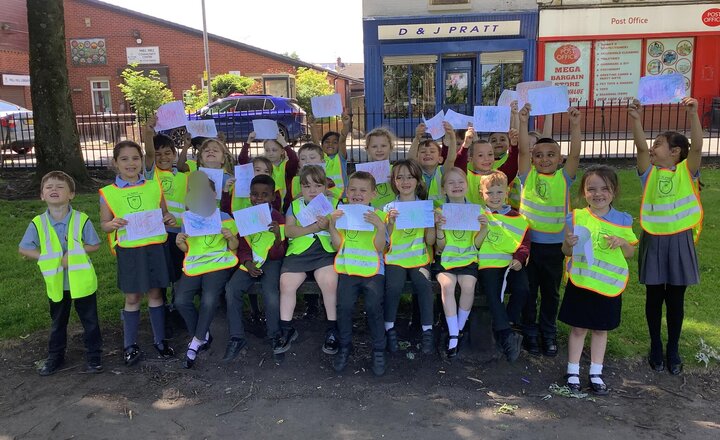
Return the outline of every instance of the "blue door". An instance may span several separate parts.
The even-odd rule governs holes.
[[[473,115],[473,107],[475,100],[474,94],[475,88],[474,80],[475,78],[475,59],[446,59],[442,61],[443,95],[443,109],[451,109],[459,113],[469,115]]]

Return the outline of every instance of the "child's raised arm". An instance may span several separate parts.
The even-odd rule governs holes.
[[[689,120],[690,118],[691,135],[691,139],[690,147],[687,158],[688,169],[693,177],[700,168],[701,162],[703,143],[703,131],[698,113],[698,100],[688,97],[683,99],[682,103],[685,107]]]
[[[316,144],[321,145],[321,138],[320,127],[316,124],[313,116],[308,114],[307,116],[307,122],[309,129],[311,137],[311,141]]]
[[[177,168],[178,172],[190,172],[190,168],[187,164],[187,152],[191,145],[191,137],[189,133],[186,133],[183,139],[183,146],[178,156],[178,160],[176,168]]]
[[[338,145],[338,154],[340,154],[342,158],[347,159],[347,138],[351,130],[352,126],[352,116],[346,113],[342,113],[342,127],[340,131],[340,135]]]
[[[519,120],[518,160],[518,174],[526,177],[530,170],[531,163],[528,128],[529,116],[531,107],[529,103],[526,103],[522,109],[518,112]]]
[[[570,151],[564,168],[568,176],[574,179],[576,175],[579,164],[582,147],[582,134],[580,125],[582,115],[579,109],[571,107],[568,111],[571,132],[570,135]]]
[[[145,125],[142,126],[144,151],[145,153],[145,168],[148,172],[152,170],[154,166],[155,162],[155,155],[154,138],[155,132],[154,127],[156,123],[156,118],[153,114],[153,116],[149,117]]]
[[[644,174],[645,172],[651,165],[647,140],[642,124],[642,108],[639,100],[635,99],[630,104],[628,108],[628,114],[631,120],[634,142],[637,152],[637,168],[640,174]]]
[[[448,153],[444,163],[449,164],[451,168],[454,164],[457,156],[457,143],[455,131],[451,124],[449,122],[443,121],[443,126],[445,130],[445,135],[443,141],[448,147]]]
[[[421,122],[416,128],[414,137],[410,148],[407,153],[407,158],[418,160],[418,150],[420,141],[423,139],[426,132],[426,125]]]
[[[518,110],[518,102],[516,101],[512,101],[510,105],[511,111],[511,115],[510,128],[512,129],[516,129],[516,131],[519,127],[520,122]]]

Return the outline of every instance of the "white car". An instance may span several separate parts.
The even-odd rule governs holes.
[[[11,149],[18,154],[26,154],[32,150],[34,143],[33,115],[32,111],[9,102],[0,100],[0,144],[3,150]]]

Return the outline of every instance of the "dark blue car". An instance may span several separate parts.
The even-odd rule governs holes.
[[[228,142],[244,142],[253,128],[252,119],[271,119],[277,122],[280,132],[288,141],[299,140],[307,134],[307,125],[306,112],[292,99],[267,95],[251,95],[233,94],[225,98],[222,98],[203,108],[194,114],[190,115],[189,119],[214,119],[217,131],[225,133]]]

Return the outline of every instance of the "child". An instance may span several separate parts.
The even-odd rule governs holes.
[[[238,254],[241,265],[226,285],[227,316],[230,338],[222,361],[228,362],[234,360],[246,344],[242,319],[243,296],[257,280],[261,283],[267,330],[267,336],[272,342],[273,347],[277,345],[277,339],[280,335],[279,308],[280,294],[279,289],[280,271],[285,251],[285,219],[275,208],[271,208],[272,221],[268,226],[268,231],[259,232],[241,238]],[[250,191],[250,199],[253,206],[267,203],[271,206],[276,196],[275,183],[271,176],[260,174],[252,179]]]
[[[129,223],[124,216],[139,212],[161,209],[164,224],[171,227],[176,225],[174,216],[167,211],[160,186],[156,181],[146,181],[143,175],[142,151],[139,145],[131,141],[121,141],[113,148],[113,164],[118,172],[115,182],[100,189],[100,207],[101,229],[109,234],[110,244],[117,257],[117,270],[118,288],[125,293],[125,304],[122,316],[124,331],[124,359],[127,366],[135,365],[140,359],[142,353],[137,343],[137,336],[140,319],[140,303],[142,294],[147,293],[150,318],[154,336],[154,347],[163,358],[173,357],[174,352],[165,339],[165,312],[163,297],[161,290],[167,288],[170,282],[167,266],[168,257],[164,244],[167,239],[167,232],[150,237],[130,240],[124,227]]]
[[[317,166],[305,166],[300,173],[302,197],[293,201],[286,214],[286,232],[289,242],[285,258],[282,265],[280,279],[280,323],[282,334],[275,342],[273,349],[274,354],[280,354],[289,350],[293,341],[299,336],[291,324],[296,303],[296,292],[306,277],[307,272],[313,272],[316,281],[322,293],[327,319],[327,327],[325,339],[322,349],[325,354],[336,354],[338,349],[337,335],[336,304],[337,275],[333,267],[335,252],[328,230],[329,222],[327,216],[318,216],[316,222],[304,227],[300,225],[296,217],[300,211],[318,195],[327,191],[327,180],[324,170]],[[337,200],[330,200],[333,205],[337,204]]]
[[[344,196],[344,192],[347,182],[347,140],[351,127],[351,116],[347,114],[342,114],[342,127],[340,132],[330,131],[326,133],[320,139],[318,125],[310,121],[313,142],[320,144],[325,155],[325,160],[326,164],[325,169],[327,175],[334,183],[339,190],[342,198]]]
[[[298,157],[291,145],[288,145],[284,137],[279,133],[277,139],[264,141],[264,156],[269,159],[273,166],[271,174],[276,184],[276,189],[280,194],[280,202],[282,210],[287,210],[293,200],[288,190],[291,186],[292,178],[298,173]],[[249,151],[250,145],[255,139],[255,132],[251,132],[246,143],[244,144],[238,157],[238,164],[245,164],[249,163]]]
[[[394,147],[394,137],[388,129],[381,127],[372,130],[366,136],[366,149],[368,161],[384,161],[390,159],[390,154]],[[372,201],[372,206],[381,210],[385,205],[393,200],[395,196],[391,189],[390,183],[382,183],[377,185],[375,191],[375,195]]]
[[[86,350],[86,362],[83,373],[99,373],[103,371],[101,359],[102,351],[102,341],[97,312],[97,277],[87,253],[99,250],[100,241],[87,214],[73,210],[70,204],[75,195],[75,181],[62,171],[52,171],[42,177],[40,198],[47,204],[47,211],[33,218],[19,245],[19,253],[24,257],[36,260],[44,278],[49,302],[52,322],[48,347],[48,358],[38,372],[42,376],[52,375],[63,365],[67,340],[67,325],[73,302],[84,331],[84,339]]]
[[[312,143],[304,143],[297,151],[299,166],[301,169],[305,166],[310,165],[316,165],[326,169],[327,165],[323,150],[320,146]],[[328,176],[327,181],[328,189],[325,194],[328,198],[342,199],[343,187],[337,187],[332,179]],[[291,190],[291,196],[293,200],[301,196],[301,188],[299,176],[292,177]]]
[[[426,127],[424,123],[420,123],[416,130],[416,135],[407,157],[418,161],[422,170],[422,176],[428,195],[428,199],[433,200],[436,207],[440,207],[443,198],[441,188],[441,183],[444,167],[443,163],[449,164],[449,167],[454,167],[457,152],[457,148],[448,148],[447,158],[443,160],[442,153],[442,147],[435,141],[431,139],[422,139],[425,134]],[[443,126],[446,134],[443,140],[444,145],[456,146],[456,141],[455,132],[452,127],[448,122],[443,122]]]
[[[441,215],[436,222],[436,253],[440,254],[440,262],[442,269],[436,278],[441,288],[441,296],[449,333],[448,346],[446,354],[449,359],[457,356],[460,335],[469,316],[474,299],[478,267],[477,263],[478,251],[487,232],[487,216],[479,215],[480,232],[465,230],[449,230],[441,229],[447,219]],[[464,171],[458,168],[449,168],[443,176],[442,186],[445,192],[447,203],[470,203],[465,199],[468,192],[468,184]],[[455,299],[455,288],[458,283],[461,289],[459,303]]]
[[[391,173],[391,185],[397,199],[384,207],[388,220],[389,249],[385,255],[386,272],[385,283],[384,316],[388,351],[393,353],[398,351],[398,336],[394,327],[401,294],[408,276],[413,284],[413,288],[419,304],[422,329],[422,353],[427,355],[433,353],[434,337],[432,328],[433,320],[433,304],[434,296],[430,280],[429,265],[432,261],[432,247],[435,242],[435,227],[399,230],[395,228],[395,221],[399,214],[395,203],[408,201],[427,200],[427,194],[422,170],[416,160],[402,160],[395,163]]]
[[[493,170],[495,159],[493,148],[489,141],[480,139],[473,142],[468,149],[468,154],[470,161],[468,164],[467,175],[468,190],[466,196],[468,202],[477,204],[484,205],[484,200],[482,196],[482,191],[481,178],[485,175],[490,174]]]
[[[603,361],[607,339],[607,332],[618,327],[621,319],[621,295],[627,284],[629,273],[626,258],[632,257],[637,239],[632,230],[632,215],[616,210],[611,204],[619,194],[619,184],[615,170],[606,166],[594,166],[587,169],[581,180],[579,194],[587,200],[588,208],[576,209],[567,217],[567,231],[562,247],[564,255],[571,257],[568,280],[558,318],[571,327],[568,343],[568,361],[566,378],[569,389],[577,393],[581,390],[579,378],[579,364],[586,334],[591,329],[591,361],[589,376],[591,389],[595,395],[606,395],[608,390],[602,376]],[[576,227],[581,227],[590,234],[593,259],[583,254],[574,254],[573,249],[580,239],[575,233]]]
[[[183,268],[184,275],[177,284],[175,305],[185,321],[189,332],[193,337],[189,343],[183,367],[188,369],[193,367],[199,351],[208,349],[212,341],[209,330],[226,283],[230,277],[230,270],[236,266],[238,261],[235,252],[238,247],[237,230],[236,224],[228,214],[220,212],[213,202],[216,195],[214,183],[202,172],[196,171],[189,176],[187,200],[188,210],[185,215],[208,217],[217,213],[220,217],[222,226],[220,233],[196,236],[188,236],[184,224],[182,233],[177,234],[176,241],[178,248],[185,253]],[[196,295],[200,296],[199,311],[195,308],[194,299]]]
[[[386,340],[383,326],[384,264],[382,256],[386,245],[386,213],[376,209],[367,211],[364,215],[364,220],[374,226],[373,231],[360,231],[337,229],[336,221],[345,213],[337,209],[331,216],[329,228],[333,246],[339,250],[335,259],[335,269],[338,274],[338,323],[340,348],[333,362],[333,367],[336,372],[341,372],[347,367],[352,345],[352,317],[359,294],[363,292],[365,309],[372,341],[372,371],[377,376],[382,376],[386,371],[385,352]],[[349,178],[347,193],[349,204],[370,206],[375,196],[376,183],[374,177],[366,172],[355,172]]]
[[[235,211],[253,206],[249,197],[235,197],[235,178],[233,177],[227,181],[222,195],[221,202],[221,210],[231,215]],[[272,177],[273,164],[265,156],[256,156],[249,161],[253,166],[254,176],[263,175],[267,175]],[[281,194],[276,189],[276,197],[273,199],[271,207],[279,211],[281,208]]]
[[[478,281],[487,298],[492,319],[492,326],[497,344],[502,350],[509,362],[517,361],[521,348],[522,336],[512,330],[512,325],[520,322],[520,314],[527,298],[529,288],[525,267],[529,251],[529,237],[526,233],[528,228],[528,221],[506,203],[508,192],[508,177],[501,171],[496,170],[481,178],[482,194],[485,202],[489,223],[487,236],[483,242],[478,254]],[[512,293],[506,309],[502,298],[504,279]]]
[[[568,109],[571,133],[571,141],[569,155],[565,165],[561,170],[562,157],[559,144],[551,138],[541,138],[534,147],[531,155],[529,151],[528,132],[528,124],[530,105],[526,104],[520,112],[519,166],[518,173],[523,187],[522,191],[520,213],[527,217],[530,227],[531,251],[528,264],[528,273],[530,292],[523,315],[524,339],[524,347],[530,354],[540,355],[540,346],[538,340],[537,307],[538,288],[540,292],[540,314],[539,329],[543,338],[542,354],[552,357],[557,356],[557,331],[556,320],[559,303],[559,287],[562,279],[564,255],[562,251],[564,220],[569,210],[569,189],[573,182],[578,168],[581,147],[580,112],[574,108]]]
[[[655,371],[662,371],[666,360],[669,372],[674,375],[682,373],[682,360],[679,354],[679,342],[684,316],[684,296],[687,286],[699,283],[698,261],[693,236],[693,229],[700,227],[704,215],[696,186],[701,164],[703,132],[698,114],[698,102],[692,98],[685,98],[682,102],[690,121],[691,133],[691,142],[682,134],[675,132],[661,133],[649,149],[642,125],[642,116],[639,102],[635,101],[631,106],[629,113],[633,121],[633,135],[637,153],[637,168],[644,188],[640,214],[640,220],[643,231],[639,247],[639,282],[646,285],[646,316],[650,337],[649,363]],[[661,323],[663,302],[667,308],[666,314],[668,338],[664,359],[661,335]]]

